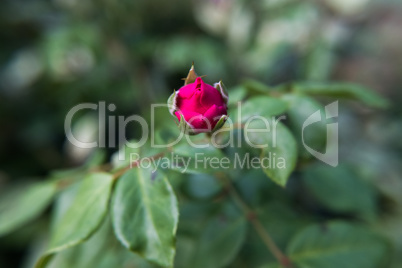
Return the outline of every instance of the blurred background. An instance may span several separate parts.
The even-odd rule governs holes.
[[[402,2],[395,0],[206,0],[202,1],[88,0],[3,0],[0,9],[0,189],[4,189],[6,185],[40,179],[49,175],[50,170],[73,167],[83,163],[91,152],[76,149],[65,140],[64,119],[68,111],[78,103],[103,101],[116,104],[117,115],[147,114],[151,103],[164,103],[173,90],[180,88],[193,60],[199,75],[207,74],[206,81],[211,83],[222,79],[230,90],[248,77],[271,85],[292,81],[347,81],[361,84],[378,92],[390,100],[391,104],[388,110],[373,110],[352,102],[342,101],[340,113],[341,162],[352,163],[363,178],[373,183],[382,197],[376,200],[380,211],[378,220],[375,224],[395,242],[398,250],[402,250],[402,182],[401,177],[402,143],[401,139],[402,91],[398,90],[402,82]],[[0,259],[10,267],[18,267],[27,250],[27,244],[32,236],[20,234],[20,240],[15,237],[0,239]],[[90,141],[96,134],[97,124],[96,114],[80,114],[74,122],[75,134]],[[130,136],[135,137],[139,133],[130,128]]]

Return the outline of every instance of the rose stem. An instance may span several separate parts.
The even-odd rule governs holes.
[[[223,182],[224,186],[229,193],[236,204],[242,211],[243,213],[253,226],[256,231],[268,249],[283,267],[292,267],[291,263],[289,259],[279,248],[275,243],[270,235],[261,223],[256,214],[243,200],[236,190],[231,181],[227,178],[225,174],[221,173],[219,177],[220,177]]]

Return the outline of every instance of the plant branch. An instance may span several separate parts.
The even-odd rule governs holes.
[[[274,241],[270,235],[261,223],[256,214],[245,202],[241,197],[231,182],[229,178],[227,178],[225,174],[221,174],[220,178],[222,179],[224,186],[227,190],[236,204],[242,211],[253,226],[255,230],[258,234],[268,249],[283,267],[289,268],[292,267],[291,263],[289,259],[279,248]]]
[[[138,161],[130,162],[130,164],[125,167],[121,169],[120,169],[113,174],[113,177],[115,180],[122,176],[125,172],[134,167],[138,167],[137,166],[139,162],[140,161],[136,160]],[[154,160],[156,160],[164,156],[165,154],[165,152],[160,152],[162,153],[159,153],[150,157],[149,158],[149,159]]]

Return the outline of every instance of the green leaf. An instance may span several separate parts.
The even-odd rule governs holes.
[[[265,122],[261,120],[253,120],[247,127],[249,132],[245,138],[255,146],[256,145],[267,146],[262,149],[260,157],[260,165],[267,176],[273,181],[281,186],[285,186],[290,175],[296,166],[297,156],[297,144],[291,132],[280,122],[269,124],[269,130],[267,127]],[[264,129],[268,131],[260,132]]]
[[[201,235],[197,249],[191,267],[196,268],[213,268],[226,267],[236,256],[245,238],[247,230],[247,222],[243,215],[241,215],[231,207],[227,207],[223,214],[220,214],[213,218],[208,222]]]
[[[277,115],[283,114],[288,109],[288,104],[284,101],[279,99],[266,96],[260,96],[256,97],[252,97],[239,106],[230,114],[235,118],[233,122],[245,122],[250,118],[254,116],[261,116],[265,118],[270,118]]]
[[[296,94],[288,94],[283,96],[283,99],[289,104],[289,108],[287,112],[289,117],[290,127],[298,143],[299,155],[303,158],[311,158],[312,156],[305,148],[303,145],[302,136],[302,130],[305,144],[316,151],[322,152],[326,144],[326,140],[327,136],[326,131],[326,124],[325,119],[310,125],[303,130],[303,125],[307,118],[319,110],[321,114],[324,114],[324,107],[312,98],[308,96]]]
[[[87,169],[95,168],[100,165],[103,164],[106,159],[106,151],[101,149],[97,149],[90,155],[84,164],[83,167]]]
[[[169,168],[184,173],[190,173],[194,174],[201,173],[215,173],[222,169],[218,161],[224,156],[221,150],[213,146],[208,139],[202,139],[198,137],[188,137],[186,138],[190,139],[191,143],[184,139],[178,144],[173,147],[171,154],[167,156],[170,162]],[[199,147],[204,146],[204,144],[206,148],[196,148]],[[216,161],[215,162],[211,164],[212,161]],[[193,146],[194,143],[197,147]]]
[[[292,209],[295,207],[294,203],[286,204],[286,200],[279,200],[281,201],[260,202],[260,208],[256,210],[257,216],[265,230],[270,234],[273,240],[279,248],[284,249],[289,243],[295,234],[296,234],[303,228],[307,226],[311,223],[307,216],[307,214],[298,212],[297,209]],[[274,262],[275,258],[272,254],[268,253],[266,247],[258,234],[254,230],[249,233],[245,247],[242,250],[242,259],[251,267],[258,267],[263,264]],[[264,191],[265,195],[270,195],[268,191]],[[272,199],[277,199],[278,197],[273,196]]]
[[[388,101],[374,91],[368,89],[363,86],[351,83],[346,83],[340,82],[332,83],[310,82],[300,82],[293,85],[294,92],[297,92],[314,95],[318,95],[354,99],[360,101],[369,106],[380,108],[384,108],[388,106]]]
[[[292,262],[301,268],[355,268],[359,267],[370,268],[374,268],[385,267],[384,262],[390,249],[387,241],[378,235],[360,226],[348,224],[343,222],[334,222],[324,225],[313,225],[305,229],[293,238],[288,248],[287,252]]]
[[[40,214],[42,213],[52,200],[57,190],[56,183],[52,182],[42,182],[40,183],[36,183],[30,186],[6,193],[1,199],[0,204],[0,236],[13,231],[21,227],[28,222],[36,218]]]
[[[116,186],[112,201],[113,213],[113,224],[116,236],[125,247],[132,251],[137,253],[150,261],[158,264],[164,267],[172,267],[175,251],[175,235],[178,222],[178,214],[177,201],[174,193],[166,177],[159,171],[152,173],[152,169],[136,168],[125,173],[119,180]]]
[[[275,89],[269,86],[258,81],[250,79],[247,79],[242,83],[244,87],[246,87],[248,90],[253,91],[260,93],[268,93]]]
[[[324,165],[314,165],[303,172],[303,180],[307,188],[320,203],[329,208],[337,212],[348,213],[355,213],[359,216],[368,220],[373,220],[376,214],[376,203],[377,195],[373,188],[366,182],[357,177],[357,176],[351,169],[344,166],[339,166],[335,168]]]
[[[80,182],[78,191],[70,207],[66,211],[64,215],[60,215],[54,225],[49,248],[37,263],[36,268],[45,267],[55,253],[74,246],[83,242],[89,238],[100,226],[107,212],[110,193],[113,183],[113,176],[105,173],[94,173],[89,175]]]
[[[308,218],[304,215],[291,207],[291,205],[284,204],[284,201],[271,201],[270,203],[266,203],[262,208],[256,210],[257,215],[261,223],[267,231],[271,234],[272,238],[280,248],[284,248],[289,242],[293,236],[295,234],[303,227],[310,223]]]
[[[229,91],[229,96],[230,96],[228,101],[228,105],[236,105],[244,99],[247,93],[246,90],[246,88],[242,86],[239,86],[234,88],[230,90]]]
[[[49,178],[53,180],[59,180],[65,180],[69,182],[67,183],[72,183],[76,181],[81,180],[83,176],[93,169],[94,169],[103,164],[107,158],[106,151],[98,148],[98,149],[94,150],[82,165],[74,168],[55,170],[50,172]]]
[[[133,163],[138,160],[143,158],[148,157],[154,156],[162,152],[164,148],[156,148],[152,147],[149,141],[142,145],[136,140],[130,140],[127,144],[123,145],[117,152],[113,154],[111,160],[113,168],[113,171],[123,168],[128,167]]]
[[[205,199],[210,198],[217,194],[221,189],[221,183],[214,177],[210,175],[206,174],[193,174],[189,176],[188,175],[188,179],[185,182],[185,184],[188,194],[196,198]]]
[[[301,70],[305,73],[305,79],[315,81],[319,80],[324,81],[329,79],[332,73],[334,65],[336,59],[336,55],[331,43],[324,40],[320,38],[314,42],[310,42],[310,51],[307,55],[304,66],[300,66],[305,70]]]
[[[51,263],[49,264],[49,268],[68,268],[72,267],[76,268],[99,267],[101,262],[110,243],[108,240],[109,229],[110,225],[108,221],[105,221],[96,233],[89,239],[83,243],[74,247],[66,249],[54,256]]]
[[[87,241],[81,244],[58,253],[53,259],[48,268],[89,268],[93,267],[98,268],[102,268],[121,267],[123,262],[125,267],[157,268],[158,267],[147,262],[139,256],[128,251],[115,239],[109,218],[106,218],[99,230]]]

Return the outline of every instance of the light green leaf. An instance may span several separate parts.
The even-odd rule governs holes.
[[[119,180],[116,186],[112,201],[113,213],[113,224],[116,236],[125,247],[150,261],[158,264],[164,267],[172,267],[175,253],[175,235],[178,222],[178,214],[177,201],[174,193],[166,177],[159,171],[152,173],[152,169],[136,168],[125,173]]]
[[[236,256],[245,238],[247,230],[247,222],[244,216],[234,211],[225,211],[224,213],[213,218],[208,222],[201,235],[192,265],[193,268],[213,268],[226,267]]]
[[[89,239],[83,243],[74,247],[66,249],[54,256],[51,263],[49,264],[49,268],[68,268],[72,267],[77,268],[95,267],[99,267],[103,256],[104,257],[108,247],[107,242],[109,232],[109,223],[105,221],[96,233]]]
[[[287,252],[292,262],[301,268],[355,268],[359,267],[372,268],[386,267],[384,262],[390,249],[387,241],[376,234],[360,226],[339,222],[333,222],[326,225],[313,225],[305,229],[293,238],[288,248]]]
[[[255,146],[266,146],[260,150],[262,150],[260,157],[260,165],[269,178],[281,186],[285,186],[288,179],[291,173],[294,169],[296,165],[297,155],[297,144],[291,132],[280,122],[269,124],[269,130],[267,127],[266,122],[259,120],[254,120],[247,126],[248,132],[245,138]],[[264,129],[268,131],[260,132]]]
[[[42,182],[40,183],[36,183],[30,186],[6,193],[1,199],[0,204],[0,236],[13,231],[21,227],[28,222],[32,220],[42,213],[52,200],[57,190],[55,182]]]
[[[107,212],[109,198],[113,182],[113,176],[105,173],[94,173],[89,175],[80,182],[78,191],[70,207],[66,211],[64,215],[59,215],[57,222],[55,222],[50,243],[49,248],[37,263],[36,268],[45,267],[55,253],[74,246],[83,242],[89,238],[100,226]]]
[[[346,213],[355,213],[359,216],[372,221],[376,214],[376,194],[373,188],[366,182],[357,177],[357,176],[351,169],[344,166],[339,166],[335,168],[322,165],[315,165],[304,171],[303,176],[304,181],[307,188],[320,203],[329,208],[337,212]]]
[[[231,115],[234,119],[234,122],[245,122],[250,118],[254,116],[261,116],[265,118],[269,118],[269,119],[273,116],[279,115],[285,113],[289,105],[283,100],[266,96],[259,96],[257,97],[253,97],[247,100],[231,113]]]
[[[302,82],[293,84],[293,91],[313,95],[332,96],[330,97],[347,98],[354,99],[360,101],[369,106],[381,108],[384,108],[388,106],[388,101],[374,91],[368,89],[363,86],[351,83],[336,82],[332,83],[310,82]]]

